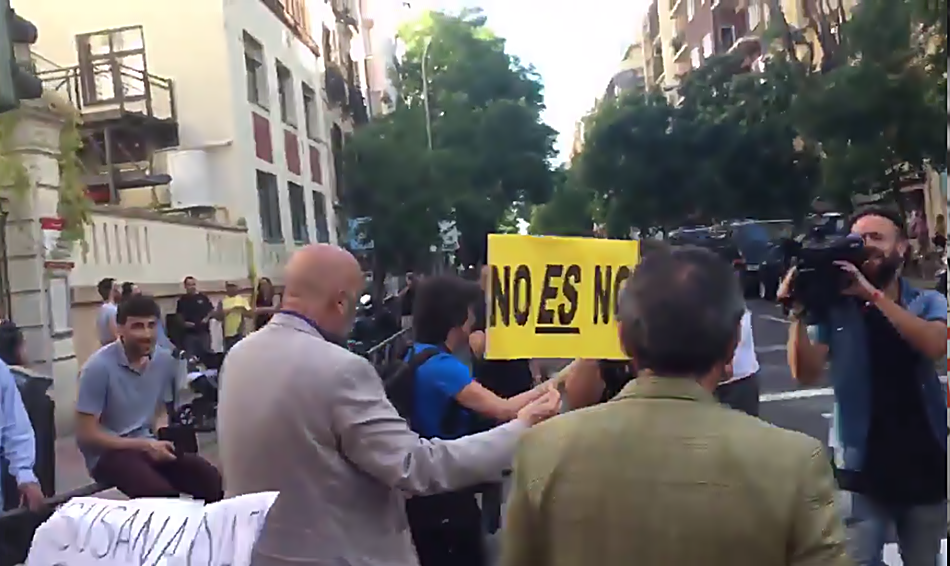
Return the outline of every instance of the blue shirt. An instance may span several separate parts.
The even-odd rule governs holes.
[[[0,361],[0,452],[8,465],[8,471],[16,480],[18,485],[37,482],[33,469],[35,464],[36,452],[34,431],[23,403],[12,372],[4,362]],[[2,492],[0,492],[0,501],[3,501]]]
[[[168,337],[163,322],[159,317],[156,327],[156,347],[162,348],[174,352],[175,347]]]
[[[153,436],[152,427],[157,408],[161,405],[172,401],[179,364],[169,351],[158,348],[143,368],[135,369],[131,365],[120,340],[101,348],[88,359],[80,371],[76,409],[80,413],[96,416],[102,428],[113,435],[126,438],[149,438]],[[84,457],[89,471],[93,470],[102,452],[100,448],[80,443],[79,447]]]
[[[826,321],[808,328],[812,339],[829,346],[829,376],[835,395],[835,421],[840,449],[837,459],[840,468],[861,471],[866,454],[866,442],[870,428],[872,399],[870,357],[867,347],[868,341],[860,305],[853,301],[832,309]],[[907,370],[916,374],[923,402],[932,431],[941,445],[946,449],[947,427],[946,395],[933,361],[921,357],[920,364]],[[947,298],[936,291],[916,289],[901,278],[901,306],[923,320],[947,322]]]
[[[417,433],[424,437],[450,439],[463,436],[467,433],[465,425],[454,431],[443,431],[443,421],[447,411],[453,404],[457,395],[467,386],[473,382],[471,371],[467,365],[450,353],[440,352],[428,360],[418,368],[415,378],[415,393],[413,423]],[[412,354],[425,349],[437,347],[429,344],[414,344]],[[471,422],[471,412],[462,408],[461,423]]]

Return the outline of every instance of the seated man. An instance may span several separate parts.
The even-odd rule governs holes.
[[[197,455],[176,453],[172,443],[156,439],[156,432],[167,425],[166,403],[171,403],[178,363],[168,350],[154,347],[160,312],[155,300],[145,295],[134,295],[119,305],[116,318],[119,339],[103,347],[91,356],[81,370],[77,406],[77,439],[91,476],[98,482],[115,487],[129,497],[178,497],[181,492],[208,503],[223,499],[222,478],[214,466]]]

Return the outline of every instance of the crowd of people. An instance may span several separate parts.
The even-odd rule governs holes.
[[[480,285],[455,276],[431,276],[412,284],[412,344],[394,372],[411,385],[408,401],[399,403],[377,367],[345,347],[365,284],[358,261],[344,249],[324,244],[301,247],[287,263],[282,299],[253,307],[233,289],[217,307],[188,278],[177,309],[184,328],[183,349],[207,348],[207,325],[216,315],[223,323],[226,348],[218,410],[219,467],[179,447],[168,426],[169,383],[175,383],[172,352],[155,345],[164,329],[157,302],[132,288],[122,301],[113,282],[103,284],[102,348],[82,366],[77,407],[78,441],[93,477],[133,497],[176,497],[183,493],[205,501],[258,492],[279,491],[255,545],[253,566],[319,565],[430,566],[487,566],[485,532],[501,531],[501,566],[643,566],[880,566],[889,531],[895,531],[904,566],[936,566],[947,527],[947,399],[933,362],[946,356],[947,297],[913,287],[900,273],[910,242],[900,215],[870,207],[851,218],[851,232],[862,237],[870,255],[862,265],[840,264],[852,284],[819,321],[796,305],[794,268],[786,277],[778,295],[790,308],[788,361],[793,377],[808,386],[826,377],[834,388],[842,447],[837,473],[820,441],[758,420],[759,381],[750,314],[732,266],[710,251],[693,247],[670,247],[647,254],[621,290],[617,307],[618,333],[629,362],[576,360],[550,378],[533,360],[485,361],[485,276]],[[6,366],[0,373],[2,448],[27,504],[37,505],[27,427]],[[839,487],[855,494],[846,517],[835,503]],[[502,521],[502,484],[510,473],[510,491]],[[246,334],[241,326],[254,315],[256,331]]]

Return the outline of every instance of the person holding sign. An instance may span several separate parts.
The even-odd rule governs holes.
[[[267,326],[245,338],[231,350],[224,362],[218,421],[220,456],[228,496],[278,490],[280,494],[269,512],[254,551],[254,566],[285,566],[293,564],[361,564],[411,566],[418,563],[405,512],[405,497],[460,490],[499,476],[510,463],[517,443],[527,429],[557,413],[558,395],[545,396],[518,411],[516,419],[486,432],[453,440],[426,438],[412,431],[387,397],[382,381],[370,361],[346,349],[345,336],[352,330],[365,281],[358,261],[349,252],[330,244],[314,244],[297,250],[286,266],[283,308]]]
[[[684,246],[644,258],[621,293],[618,332],[624,351],[638,363],[638,375],[613,400],[595,408],[568,413],[529,432],[517,451],[503,537],[501,566],[696,566],[850,566],[843,525],[835,506],[835,483],[829,461],[820,442],[803,434],[766,425],[756,418],[720,405],[713,394],[735,352],[746,302],[731,266],[709,250]]]

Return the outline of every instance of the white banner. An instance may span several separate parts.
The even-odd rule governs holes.
[[[189,565],[214,566],[249,566],[252,549],[267,513],[277,497],[276,491],[237,497],[206,506],[200,502],[174,499],[141,499],[118,501],[87,497],[73,499],[62,506],[35,533],[26,566],[185,566]]]

